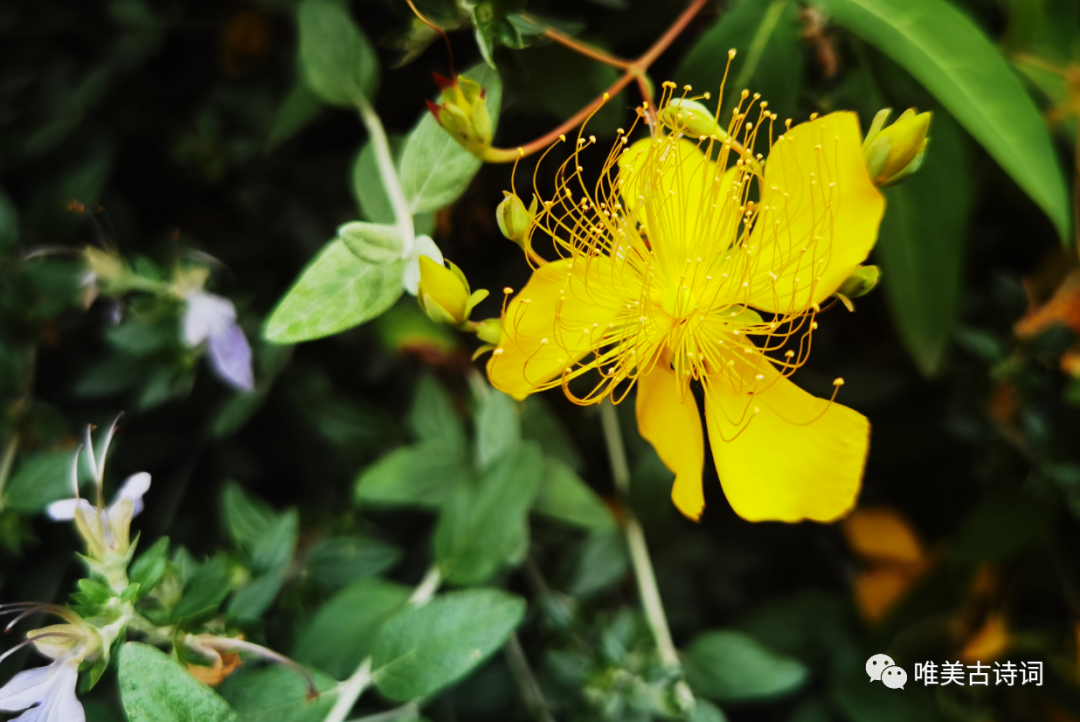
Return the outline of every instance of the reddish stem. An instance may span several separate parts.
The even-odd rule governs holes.
[[[571,118],[546,135],[516,149],[490,148],[484,153],[483,160],[492,163],[507,163],[541,150],[577,126],[603,103],[620,92],[629,84],[636,81],[644,99],[648,104],[650,114],[655,110],[648,84],[645,75],[649,67],[670,45],[709,0],[693,0],[668,29],[640,58],[623,66],[626,72],[599,97],[583,108]],[[546,36],[596,60],[610,64],[625,62],[582,44],[554,29],[547,29]]]

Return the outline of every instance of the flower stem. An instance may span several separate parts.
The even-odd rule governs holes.
[[[362,661],[352,676],[337,686],[338,700],[323,722],[344,722],[359,698],[372,681],[371,668],[373,659],[369,656]],[[422,605],[431,599],[440,586],[442,578],[437,565],[432,565],[410,598],[409,603],[413,605]]]
[[[551,26],[547,26],[543,33],[545,37],[570,49],[582,55],[597,61],[617,68],[624,69],[630,68],[633,62],[615,56],[592,45],[578,40]],[[543,24],[535,18],[526,14],[522,14],[522,18],[537,25]]]
[[[643,529],[627,504],[623,526],[646,617],[663,663],[678,674],[675,691],[678,704],[685,712],[694,706],[693,694],[683,677],[681,664],[670,632],[645,538]],[[607,398],[600,405],[602,427],[612,469],[612,475],[616,488],[625,499],[629,492],[630,478],[629,466],[615,407]]]
[[[534,675],[516,634],[513,634],[508,642],[505,651],[508,663],[512,673],[520,689],[527,708],[538,722],[555,722],[542,691]]]
[[[385,131],[375,110],[363,95],[357,95],[356,104],[361,118],[368,131],[375,155],[379,173],[393,209],[396,225],[402,240],[402,257],[406,259],[410,256],[414,242],[415,234],[411,213],[401,185]]]
[[[654,106],[650,85],[645,76],[650,66],[673,42],[708,0],[693,0],[668,29],[641,57],[634,61],[627,62],[579,42],[550,27],[544,32],[547,37],[601,62],[623,68],[626,72],[598,98],[592,101],[571,118],[549,133],[517,149],[488,148],[484,153],[483,160],[490,163],[508,163],[542,150],[566,133],[577,126],[609,99],[621,91],[632,82],[636,82],[651,112]]]

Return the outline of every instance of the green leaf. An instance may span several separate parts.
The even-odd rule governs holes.
[[[352,189],[363,219],[371,222],[390,225],[395,223],[394,211],[383,184],[374,149],[369,139],[360,149],[353,164],[352,175]],[[434,235],[434,213],[424,213],[412,216],[417,234]],[[406,135],[393,135],[388,138],[396,167],[400,174],[401,156],[405,146]]]
[[[539,394],[533,394],[526,399],[520,421],[522,438],[537,441],[546,455],[554,457],[577,473],[582,471],[584,464],[577,446],[549,405]]]
[[[808,670],[796,660],[771,651],[752,638],[739,632],[716,630],[699,635],[690,645],[683,656],[688,682],[698,694],[721,703],[773,698],[797,690],[808,678]]]
[[[298,535],[299,515],[295,509],[290,509],[280,515],[259,539],[250,551],[252,569],[258,572],[275,572],[283,570],[288,567],[292,560]]]
[[[20,221],[18,211],[11,199],[4,191],[0,189],[0,254],[4,254],[15,248],[19,240],[20,230]]]
[[[140,555],[134,562],[129,571],[129,578],[130,582],[139,584],[139,590],[136,598],[144,597],[153,590],[163,577],[167,567],[170,541],[168,537],[162,537],[152,546]]]
[[[965,517],[949,549],[949,557],[958,561],[972,564],[987,561],[997,561],[1013,555],[1042,538],[1052,513],[1047,504],[1023,489],[1015,488],[1005,488],[984,495]]]
[[[291,138],[313,121],[324,106],[318,95],[305,82],[298,82],[286,97],[276,112],[267,138],[266,147],[267,153]]]
[[[409,136],[401,161],[401,183],[409,206],[413,214],[438,210],[452,203],[462,195],[480,167],[482,162],[454,140],[438,123],[430,112],[426,112]],[[502,89],[498,74],[486,66],[477,66],[463,74],[485,88],[489,112],[491,116],[493,132],[498,123]]]
[[[71,479],[71,469],[74,451],[67,449],[58,451],[38,452],[26,455],[17,466],[4,491],[3,502],[3,509],[17,512],[31,514],[41,512],[49,503],[72,496]]]
[[[706,700],[699,699],[695,701],[694,707],[688,718],[688,722],[727,722],[727,718],[721,710]]]
[[[359,95],[373,100],[379,76],[378,58],[370,43],[342,5],[326,0],[305,0],[299,7],[298,17],[300,38],[300,60],[308,85],[327,103],[348,107],[354,106]]]
[[[739,0],[721,13],[715,24],[695,42],[672,77],[679,85],[690,84],[696,93],[710,91],[714,98],[718,95],[729,50],[734,49],[738,52],[732,63],[721,114],[721,124],[725,125],[739,93],[744,89],[759,93],[782,118],[792,116],[797,110],[796,101],[803,74],[803,52],[798,15],[798,4],[789,0]]]
[[[292,656],[299,662],[312,665],[339,679],[346,679],[370,653],[376,632],[383,623],[405,606],[411,593],[409,588],[378,579],[363,579],[355,582],[336,594],[320,607],[311,622],[300,635]]]
[[[462,456],[462,448],[451,447],[439,442],[426,442],[412,446],[400,448],[384,456],[362,472],[356,480],[355,499],[360,505],[437,507],[441,506],[457,487],[465,483],[474,473]]]
[[[441,595],[422,606],[410,606],[390,620],[378,631],[372,651],[372,679],[382,694],[394,700],[404,701],[427,697],[465,676],[504,644],[520,623],[527,606],[522,598],[497,590],[468,590]]]
[[[250,621],[259,619],[273,603],[285,580],[287,569],[282,569],[266,573],[250,580],[237,589],[233,594],[227,607],[226,614],[229,619]]]
[[[403,247],[401,238],[396,227],[386,225],[362,222],[352,222],[339,228],[339,237],[352,252],[363,261],[377,265],[390,264],[401,260]]]
[[[536,512],[570,524],[588,529],[599,530],[611,529],[614,525],[614,518],[604,503],[597,495],[572,469],[553,457],[547,457],[544,461],[544,470],[541,483],[533,507]]]
[[[228,482],[222,495],[222,510],[226,528],[234,543],[242,549],[251,553],[276,522],[277,515],[270,506],[260,499],[247,493],[236,482]]]
[[[539,486],[543,459],[537,445],[530,443],[521,445],[504,455],[473,484],[460,484],[446,504],[435,532],[435,555],[445,579],[458,584],[481,584],[518,553],[527,539],[527,512]]]
[[[418,385],[408,419],[409,426],[418,439],[424,442],[440,442],[449,448],[464,448],[466,444],[466,433],[460,417],[456,410],[450,397],[432,375],[425,375]]]
[[[944,112],[934,116],[933,138],[925,164],[920,171],[899,185],[885,190],[888,207],[881,226],[877,252],[882,268],[886,297],[904,343],[924,374],[933,375],[940,367],[949,337],[956,323],[961,289],[963,252],[967,219],[971,205],[972,185],[967,140],[951,118]]]
[[[404,261],[383,265],[366,263],[354,255],[339,238],[327,244],[302,272],[299,278],[271,314],[264,328],[265,339],[277,343],[294,343],[328,336],[354,327],[380,315],[394,304],[403,293],[402,278]]]
[[[124,710],[129,722],[237,722],[237,715],[219,695],[190,675],[181,663],[148,644],[129,642],[122,647],[119,656],[119,683]]]
[[[479,402],[476,417],[476,462],[478,467],[486,468],[521,441],[521,428],[517,404],[511,397],[497,390],[490,389],[486,397]]]
[[[317,583],[332,588],[341,587],[359,578],[375,576],[392,567],[397,563],[401,555],[400,550],[393,545],[375,538],[356,535],[352,536],[322,539],[311,547],[307,554],[306,571],[308,578]]]
[[[336,702],[339,694],[335,680],[317,671],[312,672],[319,695],[314,698],[309,697],[309,689],[306,679],[295,670],[278,665],[249,670],[246,668],[228,677],[219,689],[221,696],[225,698],[239,714],[239,722],[323,722]]]
[[[213,615],[229,592],[231,587],[231,581],[225,557],[218,555],[199,566],[185,585],[183,596],[172,612],[171,623],[187,622],[191,623]]]
[[[569,587],[570,593],[574,596],[583,598],[607,588],[625,575],[629,567],[629,556],[626,548],[624,535],[618,528],[612,528],[595,532],[583,542],[576,556],[577,561]]]
[[[1068,241],[1070,222],[1070,201],[1064,176],[1043,117],[1004,58],[981,29],[952,4],[943,0],[816,0],[834,19],[893,59],[919,80],[1049,216],[1064,243]]]

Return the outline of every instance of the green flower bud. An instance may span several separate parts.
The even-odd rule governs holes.
[[[527,210],[522,201],[513,193],[504,191],[504,200],[497,206],[496,217],[500,230],[505,237],[524,248],[531,233],[538,202],[535,195],[529,208]]]
[[[455,81],[436,74],[434,79],[441,89],[442,104],[438,105],[428,100],[428,106],[437,121],[460,144],[475,155],[480,156],[491,146],[493,133],[492,122],[486,99],[486,92],[478,83],[459,75]]]
[[[849,298],[857,298],[865,295],[875,288],[881,277],[879,266],[858,266],[841,285],[838,292]]]
[[[928,112],[919,114],[912,108],[904,112],[892,126],[882,128],[891,110],[885,109],[877,114],[863,145],[863,151],[868,170],[875,184],[882,187],[895,184],[918,170],[923,161],[928,143],[928,135],[932,114]]]
[[[854,306],[851,300],[865,295],[875,288],[881,278],[880,269],[876,266],[858,266],[841,285],[835,294],[849,311],[854,311]]]
[[[695,101],[683,98],[674,98],[658,112],[658,118],[661,123],[677,133],[683,133],[695,139],[714,137],[721,141],[727,137],[727,133],[716,120],[714,113],[702,104]]]

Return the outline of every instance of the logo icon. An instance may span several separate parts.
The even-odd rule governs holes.
[[[891,689],[899,689],[903,690],[908,678],[905,670],[895,664],[892,658],[884,654],[877,654],[872,656],[867,660],[865,668],[871,682],[880,681],[887,687]]]

